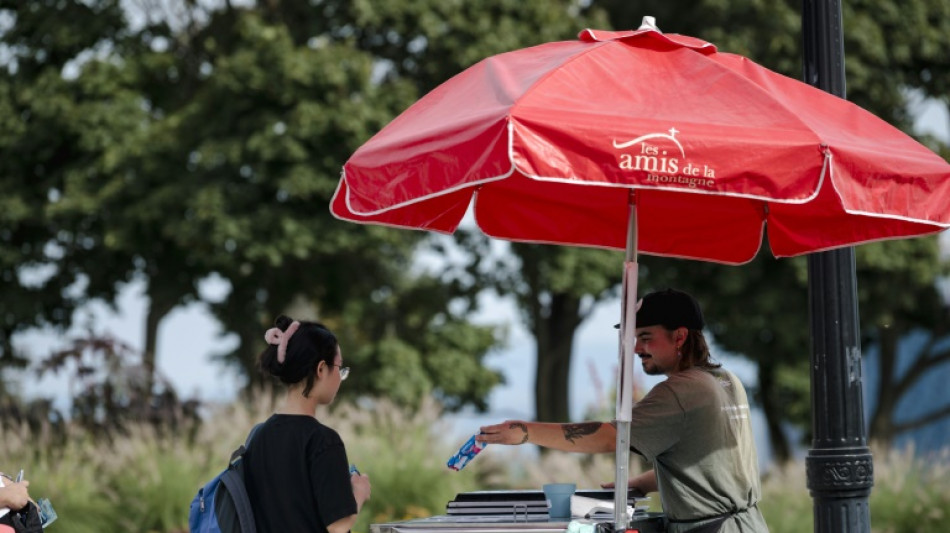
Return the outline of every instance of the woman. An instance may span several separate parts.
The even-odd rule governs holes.
[[[316,408],[333,402],[342,381],[348,376],[349,368],[344,366],[340,347],[334,334],[320,323],[294,321],[282,315],[275,320],[276,327],[267,331],[265,337],[270,346],[260,355],[260,368],[281,380],[288,388],[282,407],[263,424],[253,436],[244,458],[247,489],[259,533],[311,532],[345,533],[351,529],[364,502],[369,499],[371,490],[368,477],[358,473],[350,474],[344,445],[337,432],[316,420]]]
[[[28,492],[29,481],[26,480],[16,481],[1,473],[0,476],[5,477],[6,481],[0,478],[0,513],[5,514],[4,510],[20,510],[32,501]]]
[[[22,470],[16,480],[0,472],[0,533],[11,533],[20,531],[41,533],[43,528],[38,511],[28,492],[29,481],[22,479]]]

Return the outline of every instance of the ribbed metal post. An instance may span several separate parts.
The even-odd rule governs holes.
[[[806,459],[807,484],[814,501],[814,529],[815,533],[870,532],[868,500],[873,483],[873,464],[866,438],[862,398],[861,356],[859,344],[853,249],[848,249],[819,253],[809,257],[809,294],[813,341],[811,363],[812,447]]]
[[[870,515],[868,501],[873,482],[873,461],[867,442],[863,411],[860,340],[853,248],[810,254],[808,264],[812,343],[811,366],[811,395],[813,442],[806,460],[807,484],[814,501],[814,529],[815,533],[870,533]],[[842,98],[846,96],[844,61],[843,32],[840,0],[803,0],[802,20],[805,82]]]

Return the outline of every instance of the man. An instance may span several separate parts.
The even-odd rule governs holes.
[[[690,294],[668,288],[644,296],[636,314],[636,352],[646,374],[668,376],[633,406],[630,441],[632,450],[654,463],[654,469],[630,479],[630,487],[646,493],[658,490],[663,509],[670,522],[668,532],[678,533],[690,531],[767,532],[768,528],[757,506],[761,494],[756,451],[749,418],[749,408],[745,390],[737,377],[710,360],[708,347],[702,332],[704,321],[699,305]],[[513,445],[529,443],[565,451],[592,453],[616,451],[616,424],[595,422],[572,424],[507,421],[501,424],[482,427],[478,441]]]

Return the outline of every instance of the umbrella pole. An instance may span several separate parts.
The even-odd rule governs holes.
[[[634,393],[633,375],[635,316],[636,312],[638,267],[636,260],[637,246],[637,214],[634,193],[631,190],[629,200],[629,215],[627,233],[626,254],[624,263],[620,336],[620,365],[618,376],[616,411],[617,429],[616,442],[615,503],[615,513],[614,532],[625,531],[630,518],[627,514],[627,488],[629,476],[630,432],[631,418]]]

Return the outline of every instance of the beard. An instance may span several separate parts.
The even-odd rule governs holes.
[[[641,365],[644,372],[648,375],[660,375],[664,373],[657,367],[657,365],[653,362],[652,357],[646,360],[641,359]],[[648,362],[652,364],[648,365]]]

